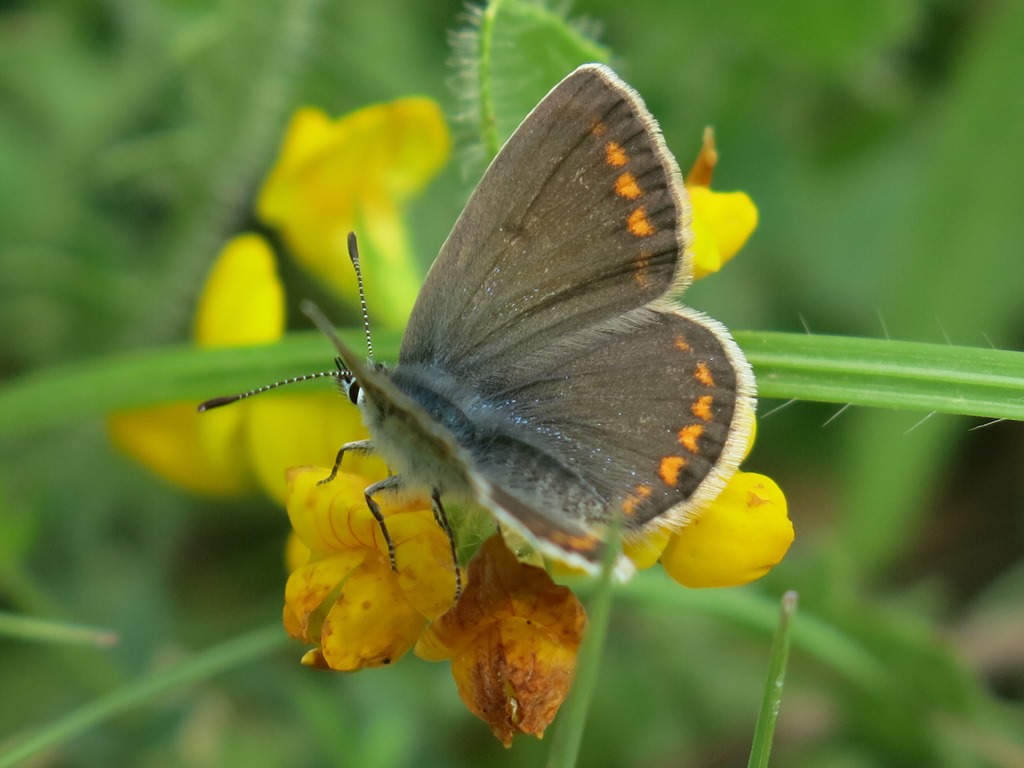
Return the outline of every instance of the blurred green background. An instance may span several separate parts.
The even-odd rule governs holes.
[[[764,401],[757,448],[744,466],[774,477],[787,493],[798,538],[786,560],[763,581],[744,589],[686,595],[656,571],[619,595],[580,764],[607,766],[720,766],[745,764],[766,669],[772,605],[786,588],[800,591],[802,606],[774,757],[785,766],[1024,766],[1024,428],[1019,424],[904,412]],[[761,224],[751,243],[722,273],[693,287],[686,300],[734,328],[856,335],[1017,349],[1024,347],[1024,281],[1019,234],[1024,203],[1024,3],[939,0],[593,2],[573,6],[612,51],[614,66],[644,97],[685,169],[707,123],[715,126],[722,157],[714,186],[747,190],[760,206]],[[407,94],[427,94],[455,113],[448,35],[467,24],[463,2],[292,0],[0,2],[0,375],[7,382],[31,371],[184,341],[204,273],[227,236],[253,226],[252,203],[292,108],[309,102],[336,114]],[[261,497],[220,503],[188,496],[112,451],[99,418],[25,435],[0,434],[0,610],[112,629],[122,637],[116,648],[98,649],[0,639],[0,752],[21,735],[146,674],[279,619],[284,579],[281,548],[288,528],[284,511]],[[314,673],[299,666],[296,646],[149,702],[35,759],[38,766],[538,765],[548,745],[523,737],[507,752],[460,704],[447,668],[408,657],[394,667],[347,676]],[[425,267],[436,252],[476,180],[457,158],[409,211],[413,241]],[[292,302],[319,289],[282,257]]]

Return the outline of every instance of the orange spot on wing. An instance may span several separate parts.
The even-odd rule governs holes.
[[[633,260],[634,272],[634,280],[643,288],[648,288],[652,285],[652,281],[648,271],[650,260],[650,256],[647,252],[642,252]]]
[[[702,435],[704,431],[704,427],[697,424],[692,424],[684,427],[679,430],[677,434],[678,442],[688,451],[695,454],[699,452],[698,440]]]
[[[712,419],[712,412],[713,396],[709,395],[702,395],[691,407],[691,411],[694,416],[706,422]]]
[[[564,531],[555,530],[546,534],[549,541],[567,551],[574,552],[591,552],[595,551],[599,548],[601,541],[599,538],[593,535],[568,533]]]
[[[646,499],[650,497],[652,493],[651,487],[643,484],[638,484],[628,496],[622,501],[622,509],[624,514],[631,517],[636,514],[638,506]]]
[[[687,352],[691,351],[691,347],[684,337],[678,335],[674,340],[674,345],[676,349]]]
[[[658,472],[659,476],[664,483],[669,486],[674,486],[678,483],[680,472],[686,464],[686,458],[679,456],[666,456],[661,459]]]
[[[617,195],[625,199],[634,200],[642,196],[643,192],[633,175],[628,172],[624,172],[616,179],[615,186],[615,191]]]
[[[606,163],[612,167],[623,167],[628,161],[628,156],[622,146],[613,141],[608,141],[605,145],[605,149]]]
[[[594,122],[591,128],[591,133],[596,136],[600,136],[607,132],[607,125],[602,121],[598,120]]]
[[[694,376],[699,382],[708,387],[714,387],[715,383],[714,379],[707,364],[702,361],[697,364]]]
[[[627,219],[627,228],[634,236],[641,237],[646,237],[654,234],[656,231],[654,227],[647,218],[645,207],[641,205],[632,212],[630,214]]]

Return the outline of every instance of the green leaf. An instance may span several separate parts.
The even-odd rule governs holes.
[[[608,62],[609,51],[593,41],[586,31],[570,22],[565,15],[536,0],[492,0],[473,20],[473,26],[457,37],[458,65],[463,86],[464,112],[476,121],[476,136],[483,140],[485,157],[492,158],[526,115],[556,83],[579,65],[589,62]]]
[[[82,418],[100,416],[111,411],[186,400],[200,402],[213,396],[244,390],[291,376],[290,372],[301,373],[330,367],[330,346],[318,333],[295,334],[280,344],[220,349],[205,349],[184,345],[102,359],[97,359],[36,371],[0,389],[0,434],[13,434]],[[354,331],[348,342],[357,343]]]

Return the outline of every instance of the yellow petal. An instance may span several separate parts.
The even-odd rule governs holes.
[[[348,550],[378,551],[379,527],[367,507],[363,492],[368,484],[365,477],[341,471],[330,483],[319,483],[328,475],[329,469],[314,466],[291,468],[287,474],[287,510],[292,527],[303,544],[310,549],[314,557],[326,553]]]
[[[305,163],[331,145],[334,132],[334,122],[320,109],[309,107],[301,107],[293,114],[291,122],[282,141],[281,152],[273,172],[285,175],[298,172]],[[265,182],[264,191],[268,188]]]
[[[673,532],[666,528],[653,528],[623,540],[623,552],[634,564],[638,570],[643,570],[651,567],[657,563]]]
[[[245,443],[242,450],[261,486],[273,498],[285,506],[285,473],[288,467],[307,465],[330,465],[343,444],[368,437],[357,408],[333,391],[295,395],[270,395],[258,397],[244,403],[248,410]],[[386,477],[386,467],[379,458],[351,453],[345,456],[343,467],[346,471],[363,474],[377,480]]]
[[[406,598],[428,620],[435,619],[452,607],[455,593],[455,565],[447,536],[436,522],[428,501],[420,500],[406,509],[390,510],[386,516],[386,522],[389,534],[394,542],[399,585]]]
[[[222,250],[208,276],[196,312],[194,335],[200,347],[242,345],[272,342],[280,338],[284,328],[284,292],[278,276],[272,251],[263,238],[254,234],[245,234],[233,238]]]
[[[420,191],[447,160],[450,150],[450,138],[438,105],[426,98],[407,98],[362,109],[334,121],[309,109],[297,112],[284,139],[282,155],[261,189],[257,207],[260,218],[280,229],[286,242],[299,261],[345,296],[356,297],[354,275],[347,257],[347,233],[357,231],[368,289],[378,322],[395,327],[405,321],[418,289],[419,275],[411,255],[401,216],[401,203]]]
[[[688,188],[693,207],[694,259],[694,275],[698,278],[717,271],[738,252],[756,228],[758,219],[757,209],[748,195],[742,192],[716,192],[706,187],[695,186]]]
[[[111,414],[107,421],[108,432],[116,446],[155,473],[193,492],[212,495],[236,495],[252,490],[254,486],[245,451],[246,421],[251,403],[240,403],[229,408],[198,414],[193,403],[176,403]],[[284,323],[284,298],[271,251],[263,239],[255,235],[243,235],[233,239],[223,248],[211,270],[199,301],[195,326],[196,339],[200,345],[207,346],[269,342],[280,337]]]
[[[366,558],[360,567],[354,571],[344,584],[337,600],[328,613],[323,625],[321,649],[325,661],[332,670],[349,671],[390,664],[402,656],[415,642],[426,623],[424,617],[407,601],[385,556],[379,554]]]
[[[751,427],[747,439],[743,456],[744,460],[749,455],[756,441],[757,431],[757,419],[753,417],[750,421]]]
[[[693,258],[694,278],[697,279],[719,271],[722,265],[722,258],[715,238],[715,234],[707,221],[698,215],[695,208],[691,226],[693,237],[692,250]]]
[[[328,557],[321,557],[299,568],[290,575],[285,587],[285,605],[283,615],[285,628],[291,636],[309,643],[319,644],[324,620],[331,605],[326,602],[364,561],[368,551],[354,550],[334,552]]]
[[[208,427],[218,427],[226,435],[241,429],[240,413],[221,413],[197,414],[195,402],[170,404],[109,414],[106,421],[108,436],[117,448],[156,474],[192,492],[217,496],[239,495],[255,488],[241,450],[211,449],[204,435]]]
[[[758,474],[741,472],[734,475],[720,495],[690,523],[672,537],[661,558],[662,565],[672,578],[688,587],[716,587],[742,585],[761,577],[782,560],[794,537],[792,524],[788,518],[786,500],[778,486],[769,478]]]

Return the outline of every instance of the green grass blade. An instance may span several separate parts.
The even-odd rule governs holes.
[[[153,701],[163,694],[175,688],[193,684],[230,669],[250,663],[282,648],[289,639],[278,623],[236,638],[199,654],[183,663],[120,688],[52,722],[0,754],[0,768],[9,768],[47,749],[52,748],[111,718]]]
[[[0,611],[0,637],[13,638],[33,642],[59,643],[105,647],[115,645],[119,640],[117,632],[79,625],[52,621]]]
[[[797,610],[797,593],[790,591],[783,596],[780,609],[778,626],[772,645],[769,669],[761,708],[758,716],[748,768],[767,768],[780,706],[790,645],[792,620]]]
[[[766,637],[778,629],[778,603],[750,587],[722,589],[683,589],[655,569],[637,574],[627,588],[619,589],[616,598],[620,603],[649,611],[653,615],[701,615],[732,626],[750,629]],[[803,654],[823,664],[857,688],[871,695],[881,695],[889,681],[884,661],[857,637],[826,619],[805,611],[793,632],[793,641]],[[573,588],[586,594],[587,583],[582,581]]]
[[[820,401],[1018,420],[1024,420],[1024,356],[1021,352],[873,339],[762,332],[743,332],[734,334],[755,368],[760,397]],[[38,371],[0,387],[0,434],[15,434],[115,410],[173,401],[203,399],[330,367],[330,348],[322,337],[314,333],[299,333],[273,345],[239,348],[208,349],[180,346],[89,361]],[[381,334],[377,342],[382,358],[392,357],[399,344],[398,334]],[[349,330],[341,335],[355,345],[362,339],[359,331]]]
[[[805,400],[908,409],[985,417],[1024,420],[1024,352],[861,338],[775,333],[735,333],[735,337],[755,368],[760,396],[765,397]]]

